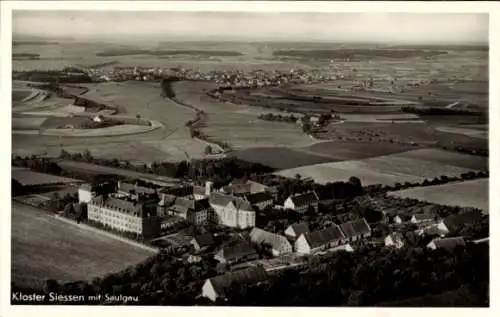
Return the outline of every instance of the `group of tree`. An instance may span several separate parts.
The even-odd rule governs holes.
[[[259,119],[267,121],[271,121],[284,122],[291,123],[295,124],[296,123],[298,119],[296,116],[292,115],[288,116],[279,114],[276,115],[272,113],[268,113],[266,114],[260,114],[258,117]]]
[[[265,283],[257,285],[233,285],[228,301],[219,301],[217,305],[246,306],[377,306],[385,303],[449,291],[464,287],[477,297],[472,306],[488,307],[489,271],[489,254],[488,247],[484,245],[469,245],[465,247],[459,247],[451,251],[440,250],[430,251],[423,248],[409,248],[402,252],[395,252],[367,247],[356,252],[337,252],[321,258],[317,257],[311,258],[306,269],[300,270],[289,270],[272,277]],[[443,302],[444,306],[450,305]]]

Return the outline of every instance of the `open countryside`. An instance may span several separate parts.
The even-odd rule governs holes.
[[[414,15],[401,14],[415,31],[401,30],[405,41],[415,35],[421,39],[406,45],[384,40],[382,35],[396,36],[396,15],[384,14],[387,30],[366,17],[340,13],[263,15],[259,13],[129,12],[72,12],[80,19],[68,19],[65,12],[41,11],[32,15],[18,13],[14,16],[12,90],[12,291],[88,295],[97,293],[132,296],[135,304],[169,306],[408,306],[489,307],[489,116],[487,16],[440,14],[426,16],[425,28]],[[96,25],[117,24],[115,35],[105,26],[102,34],[37,36],[28,26],[48,19],[60,27],[51,31],[62,34],[86,21]],[[333,32],[346,18],[355,22],[372,43],[378,33],[377,43],[365,44],[341,39],[344,32]],[[185,28],[185,17],[195,29],[208,31],[216,25],[225,25],[218,36],[188,41],[189,36],[169,37]],[[98,300],[84,303],[126,305],[132,302]],[[421,44],[430,36],[442,36],[442,44]],[[232,32],[240,32],[243,37],[217,41]],[[447,43],[451,35],[469,38],[457,43]],[[247,32],[261,32],[254,40],[243,40]],[[270,28],[284,37],[268,40]],[[147,36],[134,34],[154,25]],[[248,28],[234,28],[234,17]],[[329,37],[319,40],[310,39],[312,34]],[[11,305],[24,304],[12,298]]]

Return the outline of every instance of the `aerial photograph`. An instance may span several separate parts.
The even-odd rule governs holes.
[[[489,14],[481,13],[286,12],[16,10],[12,12],[11,204],[10,305],[268,306],[297,307],[490,307],[489,192]]]

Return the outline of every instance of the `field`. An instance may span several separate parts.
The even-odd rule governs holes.
[[[144,260],[153,253],[84,229],[69,225],[51,216],[40,210],[13,202],[12,209],[12,281],[21,286],[42,286],[45,280],[51,278],[63,281],[87,280],[113,272],[119,271]]]
[[[489,212],[489,200],[488,196],[489,188],[489,179],[478,179],[468,181],[432,186],[406,189],[390,193],[390,195],[401,198],[412,198],[437,204],[450,205],[454,205],[464,207],[472,207],[477,208],[485,212]]]
[[[458,176],[465,172],[486,169],[487,163],[487,159],[473,158],[477,161],[471,161],[469,156],[437,150],[429,150],[425,149],[403,153],[381,156],[358,160],[351,160],[339,162],[312,165],[280,171],[275,174],[287,177],[293,178],[298,174],[304,177],[310,177],[319,183],[323,183],[347,180],[351,176],[359,177],[364,185],[382,184],[387,185],[393,185],[398,182],[400,183],[411,182],[421,182],[425,179],[430,179],[444,175],[449,176]],[[464,162],[476,166],[463,167]],[[435,161],[433,158],[435,155],[440,158]]]
[[[12,130],[36,130],[40,129],[43,125],[47,118],[43,117],[27,117],[19,118],[13,117],[12,120]]]
[[[256,147],[292,147],[305,146],[316,143],[314,140],[303,134],[297,126],[287,123],[263,121],[257,118],[259,114],[268,113],[264,109],[260,109],[243,105],[236,105],[228,103],[220,103],[205,95],[203,89],[208,90],[212,88],[214,84],[203,82],[174,82],[173,89],[178,99],[186,103],[194,106],[204,111],[208,116],[205,126],[200,130],[208,136],[216,140],[222,140],[230,144],[233,148],[238,150]]]
[[[81,181],[74,179],[64,177],[56,176],[48,174],[40,173],[25,169],[19,170],[12,170],[12,179],[17,181],[22,185],[44,185],[53,184],[74,183],[82,182]]]
[[[153,161],[177,161],[186,159],[186,151],[192,158],[200,158],[204,156],[205,143],[194,140],[190,137],[186,122],[193,119],[195,115],[194,111],[178,105],[166,99],[161,98],[159,84],[153,83],[127,82],[123,83],[92,84],[87,86],[91,90],[84,96],[119,107],[124,116],[134,117],[138,114],[145,119],[155,119],[164,126],[149,132],[143,126],[132,131],[136,135],[120,136],[103,135],[97,131],[93,134],[101,137],[95,139],[66,137],[64,133],[60,133],[56,136],[22,135],[13,135],[13,153],[21,155],[27,155],[45,153],[56,156],[62,148],[71,152],[89,150],[97,157],[112,158],[149,163]],[[78,117],[52,118],[44,124],[46,128],[54,128],[59,126],[62,121],[69,123],[73,120],[79,122],[83,119]],[[124,129],[118,126],[118,130]]]

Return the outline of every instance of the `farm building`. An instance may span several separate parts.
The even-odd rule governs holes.
[[[123,232],[131,232],[146,237],[155,237],[159,235],[161,226],[160,219],[156,214],[156,206],[112,197],[97,196],[91,199],[88,203],[88,219],[92,221],[97,222]]]
[[[250,205],[260,210],[264,210],[268,207],[273,205],[274,199],[272,195],[266,192],[258,192],[260,193],[255,193],[247,195],[243,198],[250,203]]]
[[[243,198],[219,193],[211,193],[209,200],[210,205],[214,210],[215,221],[221,224],[231,227],[242,228],[242,229],[256,226],[255,225],[256,212],[250,204],[250,203]]]
[[[204,233],[206,234],[196,235],[190,242],[192,246],[193,246],[196,251],[202,251],[208,248],[214,244],[214,240],[211,234],[209,233]]]
[[[435,222],[435,217],[433,214],[425,213],[419,213],[421,214],[416,214],[412,216],[410,222],[414,224],[430,224],[434,222]]]
[[[333,226],[322,230],[301,234],[295,242],[295,251],[298,253],[306,254],[326,249],[337,246],[341,244],[346,240],[345,236],[338,225]]]
[[[290,225],[285,231],[285,235],[292,241],[294,241],[301,235],[309,232],[309,227],[307,223],[303,222],[302,223],[298,223]]]
[[[432,250],[440,249],[444,249],[451,250],[457,247],[466,245],[465,241],[463,237],[452,237],[448,238],[437,238],[432,240],[426,247]]]
[[[268,277],[265,270],[262,266],[253,267],[235,271],[211,278],[206,280],[202,288],[202,296],[207,298],[215,302],[218,299],[224,299],[228,297],[231,287],[236,284],[242,285],[240,284],[252,285],[266,281]]]
[[[288,240],[283,236],[266,231],[258,228],[253,228],[251,232],[250,231],[250,236],[251,242],[257,245],[265,244],[270,246],[273,255],[278,256],[284,254],[293,252],[292,246]]]
[[[354,220],[344,223],[340,224],[341,229],[344,234],[346,240],[350,242],[355,241],[371,236],[371,229],[370,227],[364,218]]]
[[[259,257],[256,251],[248,241],[238,240],[229,243],[222,247],[214,256],[215,259],[221,263],[234,264],[236,263],[250,261],[258,259]]]
[[[482,218],[482,213],[474,210],[469,210],[471,211],[466,211],[456,214],[451,215],[442,220],[437,224],[440,229],[447,232],[453,231],[457,231],[463,228],[464,226],[474,224],[481,222]]]
[[[434,223],[432,224],[425,224],[423,225],[418,229],[414,231],[418,236],[426,235],[427,236],[438,236],[443,237],[450,232],[446,229],[446,228],[439,224]]]
[[[316,213],[318,210],[319,198],[315,192],[311,191],[303,194],[294,195],[287,198],[284,203],[284,208],[293,210],[299,213],[305,213],[311,206]]]
[[[385,237],[384,242],[385,246],[389,247],[393,247],[399,249],[405,246],[405,240],[403,236],[400,232],[392,232],[392,233]]]

